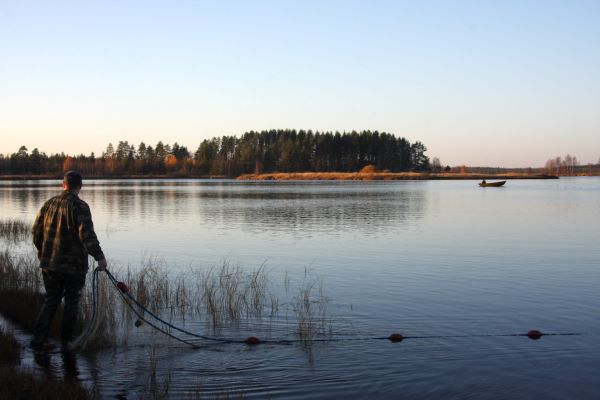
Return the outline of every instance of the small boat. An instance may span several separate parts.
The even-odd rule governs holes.
[[[503,186],[506,182],[506,181],[488,182],[482,181],[484,182],[480,182],[479,185],[481,187],[498,187]]]

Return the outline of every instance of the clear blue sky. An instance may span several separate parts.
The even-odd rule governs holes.
[[[430,157],[439,157],[443,164],[520,167],[542,166],[548,158],[569,153],[585,163],[600,159],[600,1],[234,1],[52,1],[0,0],[0,153],[14,153],[21,145],[49,152],[100,154],[109,142],[177,142],[194,151],[203,138],[274,128],[326,130],[381,130],[424,142]]]

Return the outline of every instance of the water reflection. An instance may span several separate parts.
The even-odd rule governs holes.
[[[413,191],[400,191],[384,192],[367,187],[365,191],[341,190],[331,193],[324,188],[317,190],[306,188],[291,191],[263,192],[234,191],[213,193],[209,192],[197,193],[194,202],[201,222],[212,226],[216,225],[249,231],[253,233],[270,232],[293,232],[297,234],[309,234],[317,232],[334,233],[350,229],[370,233],[406,227],[423,217],[425,204],[425,192]]]
[[[600,180],[596,178],[552,181],[512,181],[502,191],[480,190],[474,182],[342,182],[110,181],[87,182],[81,196],[90,204],[101,241],[112,260],[137,260],[144,250],[175,260],[167,268],[185,270],[189,259],[238,258],[242,267],[252,268],[268,258],[275,285],[289,272],[292,282],[302,282],[306,265],[317,259],[313,269],[324,277],[324,288],[335,323],[335,333],[350,337],[372,337],[397,332],[414,336],[516,333],[534,329],[551,332],[584,332],[578,337],[549,336],[534,342],[520,337],[411,340],[401,343],[353,341],[317,344],[310,354],[299,346],[215,346],[192,352],[168,342],[159,342],[159,375],[173,372],[172,397],[189,397],[200,384],[205,395],[217,397],[221,391],[242,392],[249,397],[324,398],[398,398],[400,392],[405,398],[519,398],[523,397],[596,398],[600,387],[595,372],[600,365],[595,332],[600,331],[597,315],[600,300],[597,294],[599,247]],[[100,387],[105,396],[135,396],[147,387],[149,333],[140,328],[129,339],[129,345],[99,354],[96,359],[80,358],[77,366],[54,355],[54,370]],[[0,183],[0,217],[32,217],[45,200],[60,190],[59,182]],[[283,302],[279,319],[245,322],[223,336],[290,337],[294,327]],[[192,331],[203,332],[202,321],[185,321]]]
[[[125,226],[153,223],[175,229],[184,229],[187,225],[192,231],[201,224],[213,227],[218,226],[228,229],[241,229],[252,233],[271,232],[293,232],[297,234],[316,232],[335,233],[349,228],[371,234],[392,229],[405,229],[418,222],[426,212],[427,193],[419,183],[330,183],[246,183],[231,181],[93,181],[86,184],[80,196],[92,206],[94,217],[113,225],[112,229],[118,230]],[[4,213],[34,214],[44,201],[59,191],[59,187],[53,183],[30,185],[18,183],[0,185],[0,202]]]

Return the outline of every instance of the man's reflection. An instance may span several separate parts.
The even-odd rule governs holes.
[[[62,348],[59,353],[54,353],[46,351],[34,351],[33,354],[35,363],[42,368],[46,376],[53,379],[60,379],[61,375],[65,382],[80,382],[79,378],[80,374],[77,364],[77,357],[75,353],[65,348]],[[53,364],[53,356],[58,357],[60,354],[60,365]]]

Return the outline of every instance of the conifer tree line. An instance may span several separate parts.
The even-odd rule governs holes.
[[[89,176],[156,175],[183,176],[237,176],[245,173],[288,172],[355,172],[367,165],[373,165],[379,170],[388,170],[392,172],[429,170],[429,159],[425,154],[427,148],[419,141],[412,144],[404,138],[389,133],[376,131],[324,132],[286,129],[280,130],[249,131],[240,136],[223,136],[203,140],[193,154],[186,147],[178,144],[169,145],[160,141],[154,146],[141,143],[137,146],[121,140],[115,147],[111,142],[99,157],[94,154],[70,156],[63,153],[47,155],[36,148],[30,152],[24,145],[15,153],[8,155],[0,155],[0,174],[57,174],[70,169],[76,169]]]

